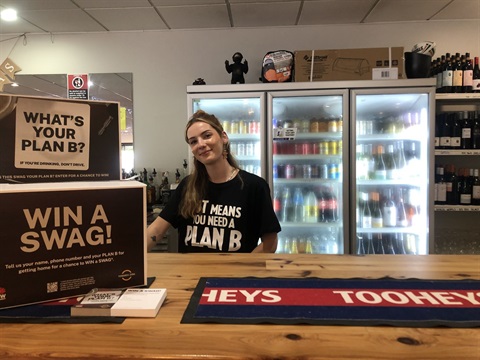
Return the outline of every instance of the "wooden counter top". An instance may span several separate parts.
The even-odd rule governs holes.
[[[431,255],[427,256],[379,255],[362,256],[338,255],[221,254],[189,254],[149,253],[148,276],[158,277],[151,287],[167,287],[168,297],[155,319],[141,319],[129,318],[122,324],[0,324],[0,359],[33,359],[37,360],[52,359],[244,359],[403,359],[480,359],[480,329],[422,328],[298,325],[239,325],[211,324],[179,324],[199,277],[306,277],[345,278],[358,277],[375,278],[387,276],[398,278],[449,279],[480,279],[480,256]]]

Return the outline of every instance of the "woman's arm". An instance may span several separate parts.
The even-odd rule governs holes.
[[[169,228],[171,224],[159,216],[148,226],[147,231],[147,251],[149,251],[155,246],[155,242],[159,239],[163,238],[163,237]]]
[[[267,233],[262,236],[262,242],[251,252],[253,253],[257,252],[264,253],[275,253],[277,246],[277,233]]]

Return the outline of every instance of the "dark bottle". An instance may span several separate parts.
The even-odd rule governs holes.
[[[442,55],[441,58],[437,71],[437,76],[436,82],[437,80],[436,91],[438,93],[442,93],[443,91],[443,70],[445,66],[445,55]]]
[[[472,145],[472,135],[471,122],[469,116],[469,112],[465,111],[464,111],[462,115],[463,119],[462,123],[461,121],[462,127],[461,146],[459,146],[463,149],[470,149]]]
[[[451,93],[452,91],[453,79],[453,69],[451,60],[450,55],[450,53],[446,53],[446,57],[445,64],[443,68],[442,77],[442,93]]]
[[[459,188],[459,194],[460,202],[459,200],[460,205],[467,205],[467,206],[472,204],[472,187],[471,180],[469,175],[469,171],[468,169],[464,169],[463,174],[463,179]]]
[[[452,61],[453,74],[452,85],[452,92],[457,93],[461,93],[462,91],[463,77],[463,70],[461,60],[460,53],[456,53],[454,61]]]
[[[446,204],[451,205],[456,205],[459,203],[458,186],[458,178],[455,171],[455,165],[450,164],[445,167],[446,192]]]
[[[338,204],[337,199],[334,193],[333,188],[329,188],[328,190],[324,192],[324,199],[326,203],[326,205],[324,217],[325,222],[336,222],[338,219]]]
[[[465,62],[463,65],[463,92],[467,93],[471,93],[472,92],[473,80],[473,65],[472,61],[470,57],[470,53],[466,53],[465,56]]]
[[[472,144],[471,148],[476,149],[480,149],[480,118],[477,111],[471,111],[471,123],[472,125],[471,130],[472,140]]]
[[[480,185],[479,170],[474,168],[474,172],[472,184],[472,197],[471,201],[472,205],[480,205]]]
[[[474,92],[480,92],[480,67],[478,64],[478,56],[475,56],[475,64],[473,67],[473,71],[472,90]]]
[[[451,125],[452,126],[451,131],[450,146],[452,150],[457,150],[461,148],[462,131],[463,127],[462,128],[463,122],[463,112],[454,112],[449,114]]]
[[[373,237],[373,248],[374,254],[385,254],[385,250],[383,244],[383,237],[381,233],[375,233]]]
[[[404,234],[402,233],[396,233],[394,234],[395,238],[394,237],[395,245],[395,250],[396,254],[406,254],[405,243],[404,238]]]
[[[435,130],[434,145],[435,149],[439,149],[440,147],[440,135],[441,137],[440,128],[441,130],[440,123],[440,116],[438,113],[435,117]]]
[[[475,92],[480,92],[480,74],[479,57],[475,57],[474,60],[473,76],[472,85],[472,91]]]
[[[440,148],[443,149],[450,149],[451,147],[452,123],[451,125],[450,119],[448,115],[450,115],[447,113],[443,113],[439,114],[439,116],[440,122],[439,120],[440,133]]]
[[[394,255],[396,253],[394,248],[393,237],[394,234],[384,234],[383,237],[383,245],[385,253],[386,254]]]

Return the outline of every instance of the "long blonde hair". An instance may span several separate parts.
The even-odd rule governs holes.
[[[201,211],[202,201],[206,196],[209,177],[205,165],[203,164],[195,158],[193,158],[193,164],[194,166],[192,172],[188,178],[179,207],[179,214],[185,218],[192,218]],[[209,114],[202,110],[199,110],[194,113],[187,123],[185,130],[185,140],[188,144],[188,137],[187,133],[189,128],[196,122],[203,122],[209,125],[222,137],[224,132],[224,130],[220,122],[213,114]],[[224,155],[229,164],[233,167],[240,168],[236,160],[230,151],[230,142],[227,142],[224,146]]]

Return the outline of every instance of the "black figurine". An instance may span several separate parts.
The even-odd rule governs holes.
[[[248,73],[248,63],[246,59],[242,65],[243,56],[241,53],[237,52],[232,56],[233,64],[229,64],[229,62],[227,59],[225,62],[226,71],[232,74],[231,84],[239,83],[243,84],[245,83],[244,74]]]
[[[193,83],[192,85],[206,85],[206,83],[203,78],[197,78]]]

